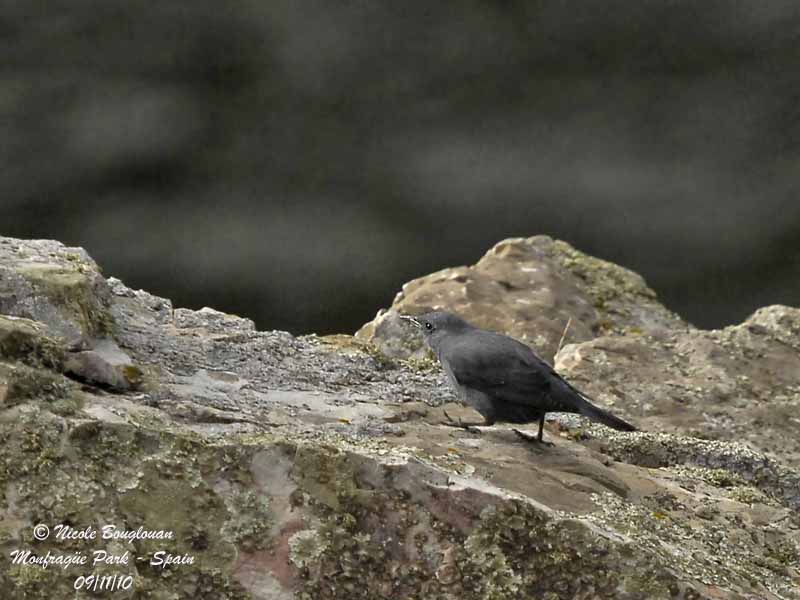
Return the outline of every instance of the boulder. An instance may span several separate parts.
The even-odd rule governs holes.
[[[690,328],[685,321],[658,303],[655,292],[648,287],[641,276],[619,266],[582,253],[564,242],[540,235],[528,238],[515,238],[499,242],[474,265],[448,268],[408,282],[396,296],[390,308],[381,310],[374,320],[364,325],[355,335],[374,344],[386,355],[397,358],[420,357],[425,355],[421,340],[415,332],[397,319],[397,314],[418,314],[434,310],[447,310],[457,313],[477,326],[511,335],[530,345],[546,360],[552,360],[565,331],[573,342],[586,341],[602,335],[616,335]]]

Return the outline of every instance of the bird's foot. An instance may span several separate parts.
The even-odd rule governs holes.
[[[481,434],[483,432],[478,427],[485,424],[484,423],[468,422],[462,421],[462,418],[454,419],[443,408],[443,413],[447,420],[443,425],[464,429],[466,431],[477,434]]]
[[[527,442],[534,443],[540,445],[549,447],[553,447],[555,444],[551,442],[547,442],[541,439],[539,439],[538,435],[533,434],[514,428],[513,429],[514,433],[523,440]]]

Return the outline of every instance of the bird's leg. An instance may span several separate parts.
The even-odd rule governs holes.
[[[530,434],[515,428],[513,430],[520,438],[526,441],[547,446],[554,446],[554,443],[543,441],[543,429],[545,417],[545,413],[541,413],[539,420],[539,426],[538,433],[535,437]]]

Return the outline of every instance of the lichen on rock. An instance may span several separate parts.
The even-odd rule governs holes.
[[[113,328],[113,320],[109,312],[110,296],[109,288],[97,265],[82,249],[65,247],[55,242],[44,240],[31,241],[2,238],[0,242],[0,314],[23,317],[45,323],[53,333],[64,338],[69,346],[84,339],[109,334]]]
[[[258,331],[252,321],[210,309],[174,309],[170,301],[104,278],[86,253],[53,242],[0,239],[0,472],[0,588],[9,599],[74,597],[75,570],[12,564],[11,551],[132,553],[131,564],[88,569],[91,573],[131,575],[134,589],[125,597],[259,600],[383,598],[454,600],[537,598],[800,598],[800,485],[795,416],[800,399],[800,344],[797,308],[762,308],[743,324],[715,331],[695,330],[663,307],[639,276],[543,236],[499,242],[476,266],[448,270],[406,285],[395,310],[453,306],[546,350],[561,336],[565,320],[572,316],[575,328],[555,361],[558,369],[597,400],[641,426],[643,433],[618,433],[574,416],[555,415],[545,428],[553,447],[534,447],[500,424],[479,435],[443,426],[441,406],[461,417],[435,361],[413,351],[413,340],[396,340],[396,349],[349,336],[317,337]],[[39,524],[171,531],[171,539],[33,540],[33,526]],[[393,310],[361,332],[369,337],[377,326],[389,338],[402,333]],[[143,376],[141,386],[112,383],[130,367]],[[150,562],[156,551],[193,560],[165,566]],[[542,309],[540,317],[528,323],[529,311]]]
[[[476,325],[513,336],[530,345],[548,360],[552,360],[568,322],[570,341],[585,341],[601,335],[649,332],[664,329],[686,329],[689,325],[657,302],[655,293],[638,274],[614,264],[582,253],[565,242],[541,235],[528,238],[513,238],[496,243],[474,266],[448,268],[414,280],[404,285],[388,310],[381,310],[374,320],[364,325],[355,335],[372,343],[387,355],[396,358],[421,357],[427,353],[415,331],[397,319],[397,313],[418,314],[433,310],[449,310],[459,314]]]
[[[46,328],[43,324],[23,318],[6,315],[0,315],[0,360],[13,361],[18,361],[32,367],[42,367],[56,371],[62,370],[66,350],[59,340],[48,336]]]

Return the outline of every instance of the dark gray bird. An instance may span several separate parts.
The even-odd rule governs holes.
[[[507,336],[477,328],[455,315],[441,310],[413,317],[401,316],[421,329],[426,342],[437,356],[452,387],[462,401],[484,416],[485,423],[457,423],[461,426],[492,425],[497,422],[526,423],[539,422],[537,441],[542,441],[544,419],[546,412],[561,412],[576,413],[615,429],[623,431],[636,431],[635,427],[593,404],[588,397],[566,381],[526,345]]]

